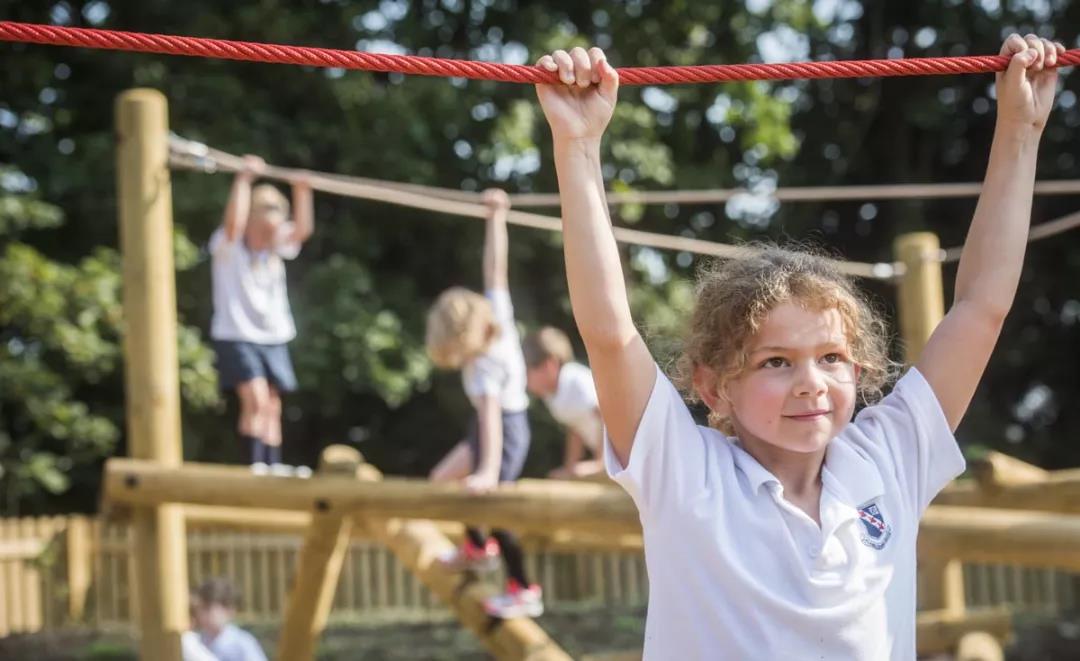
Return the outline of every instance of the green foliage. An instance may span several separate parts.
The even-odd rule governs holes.
[[[112,110],[114,95],[135,85],[155,87],[169,98],[172,130],[230,151],[259,153],[273,163],[469,190],[495,185],[515,191],[554,191],[550,141],[531,89],[525,86],[0,43],[0,165],[0,198],[0,455],[5,491],[27,509],[66,506],[49,493],[71,482],[67,503],[92,503],[98,460],[109,452],[124,452]],[[773,186],[978,180],[994,124],[988,76],[624,88],[604,149],[604,177],[612,190],[749,186],[758,193],[725,204],[617,208],[615,222],[651,231],[715,240],[814,238],[851,260],[885,261],[897,233],[919,229],[937,231],[946,246],[962,242],[972,200],[779,205],[767,197]],[[996,52],[1004,30],[1059,32],[1080,24],[1078,3],[856,2],[574,1],[467,0],[260,2],[0,2],[0,15],[15,20],[527,63],[553,48],[598,43],[616,66],[758,61],[779,54],[798,59],[838,59]],[[481,226],[474,221],[317,195],[316,235],[289,269],[291,297],[301,333],[291,346],[302,390],[286,399],[286,458],[311,462],[325,442],[353,441],[388,473],[424,474],[461,435],[468,410],[456,375],[431,375],[421,347],[425,308],[449,284],[479,287]],[[1068,235],[1033,248],[1016,309],[960,437],[1006,449],[1047,466],[1076,464],[1080,455],[1065,439],[1080,431],[1080,412],[1063,404],[1077,397],[1080,253]],[[228,189],[227,177],[176,172],[173,177],[185,445],[190,459],[231,459],[233,411],[221,405],[206,335],[210,314],[208,259],[200,248],[218,222]],[[678,327],[690,301],[691,255],[626,250],[632,305],[661,361],[677,353]],[[571,330],[559,238],[523,228],[511,229],[511,287],[518,316],[527,328],[549,323]],[[1080,178],[1076,146],[1078,76],[1070,76],[1042,145],[1041,178]],[[1075,210],[1076,198],[1057,197],[1037,202],[1037,220]],[[536,456],[557,456],[558,435],[539,428]],[[893,299],[891,287],[869,284],[886,304]]]

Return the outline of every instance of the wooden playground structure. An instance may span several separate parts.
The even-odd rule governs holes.
[[[243,467],[187,463],[182,461],[167,113],[166,100],[157,92],[143,89],[126,92],[117,99],[118,174],[126,331],[124,340],[127,428],[131,458],[111,458],[105,468],[104,502],[110,515],[129,519],[134,534],[133,575],[138,611],[140,658],[180,661],[180,634],[188,628],[187,524],[302,534],[302,542],[280,631],[276,658],[292,661],[312,660],[328,618],[350,538],[363,535],[387,547],[498,659],[561,660],[572,658],[531,619],[491,620],[481,606],[490,589],[473,575],[446,573],[435,560],[460,532],[460,522],[499,526],[575,548],[641,552],[641,530],[637,512],[627,494],[609,481],[524,480],[487,495],[471,495],[456,486],[383,476],[350,447],[332,446],[325,450],[313,479],[260,477]],[[973,480],[952,484],[931,506],[921,524],[918,641],[919,653],[954,652],[960,658],[1001,659],[1001,646],[1012,632],[1012,613],[1006,609],[971,610],[965,603],[963,563],[997,563],[1080,572],[1080,470],[1046,471],[993,452],[972,466]],[[911,363],[944,313],[940,247],[933,233],[913,233],[897,238],[899,316],[907,363]],[[72,618],[81,614],[91,573],[87,559],[92,542],[83,525],[70,525],[52,532],[64,535],[68,558],[69,602]],[[0,564],[21,562],[41,555],[47,535],[8,542],[0,533]],[[635,658],[633,651],[616,658]]]

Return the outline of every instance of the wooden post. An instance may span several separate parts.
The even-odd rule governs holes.
[[[167,161],[167,103],[162,93],[147,88],[124,91],[116,100],[115,115],[118,148],[117,175],[123,274],[124,340],[127,437],[131,456],[173,466],[182,463],[175,293],[170,178]],[[189,627],[185,529],[181,511],[174,505],[140,508],[133,516],[135,543],[140,552],[135,555],[138,610],[140,614],[140,658],[161,661],[181,661],[180,634]]]
[[[71,622],[81,622],[84,616],[86,600],[91,581],[92,546],[89,520],[83,516],[73,516],[68,518],[65,534],[68,596],[68,615]]]
[[[905,272],[899,283],[898,298],[899,325],[903,344],[905,365],[911,366],[917,361],[928,339],[944,315],[944,303],[939,240],[935,234],[928,232],[917,232],[898,236],[894,244],[895,258],[904,264]],[[920,562],[920,599],[923,609],[944,609],[950,612],[962,612],[964,607],[962,566],[957,561],[933,558]]]
[[[283,661],[307,661],[314,658],[317,645],[327,621],[344,558],[348,548],[352,526],[352,516],[343,510],[320,507],[318,502],[311,516],[292,581],[276,656]],[[336,445],[326,448],[322,453],[319,472],[320,476],[336,475],[355,480],[363,462],[360,452],[346,446]]]
[[[932,332],[944,316],[944,300],[941,264],[939,257],[940,247],[938,236],[929,232],[917,232],[898,236],[894,244],[894,257],[905,265],[905,272],[899,282],[898,299],[899,326],[904,347],[904,362],[909,366],[915,363]]]

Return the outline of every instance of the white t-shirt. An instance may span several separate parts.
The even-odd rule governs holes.
[[[605,461],[609,474],[629,492],[638,507],[643,527],[650,591],[645,638],[645,659],[740,659],[915,660],[916,541],[919,518],[934,496],[964,469],[964,461],[933,390],[918,371],[911,369],[879,404],[864,409],[829,444],[822,473],[821,526],[784,499],[779,481],[730,438],[695,423],[678,392],[658,368],[656,383],[638,428],[627,468],[623,468],[606,440]]]
[[[474,406],[478,408],[480,396],[499,396],[502,412],[519,412],[528,408],[528,399],[526,388],[526,370],[518,332],[516,326],[509,292],[504,290],[492,290],[484,293],[493,307],[494,319],[501,331],[485,352],[465,365],[462,371],[464,391]]]
[[[543,399],[551,414],[556,421],[570,429],[582,439],[586,447],[594,453],[598,453],[603,433],[603,429],[598,407],[598,400],[591,370],[587,367],[578,363],[569,362],[561,366],[557,381],[556,392]]]
[[[290,341],[297,335],[288,300],[284,260],[296,258],[300,251],[299,243],[285,243],[273,251],[252,252],[246,246],[242,237],[232,242],[228,241],[223,228],[218,228],[211,237],[209,247],[212,257],[213,313],[211,324],[211,338],[218,340],[244,341],[259,344],[282,344]]]

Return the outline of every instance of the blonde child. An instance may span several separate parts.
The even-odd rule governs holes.
[[[559,479],[591,476],[603,472],[601,461],[583,459],[586,449],[594,456],[600,456],[603,430],[591,369],[574,361],[573,351],[569,338],[559,329],[548,326],[528,335],[523,342],[523,351],[527,369],[527,388],[532,395],[542,399],[554,419],[566,428],[563,465],[549,472],[549,477]]]
[[[475,410],[465,438],[430,472],[432,481],[462,480],[468,489],[481,493],[519,477],[530,446],[525,367],[508,289],[506,216],[510,204],[504,191],[487,190],[483,198],[488,208],[483,258],[484,296],[458,286],[442,292],[428,314],[426,336],[427,353],[438,368],[461,370],[465,392]],[[491,616],[506,618],[540,615],[543,611],[541,589],[526,578],[522,548],[515,536],[505,530],[493,529],[490,538],[474,527],[468,527],[464,544],[442,562],[450,570],[487,569],[497,566],[499,553],[503,556],[508,579],[505,593],[487,600],[484,607]]]
[[[717,266],[702,274],[679,379],[711,410],[709,428],[696,425],[678,392],[658,368],[633,323],[605,199],[598,145],[616,104],[618,77],[598,48],[544,55],[537,65],[558,74],[563,85],[538,86],[538,96],[552,130],[563,217],[566,266],[573,312],[594,372],[606,433],[605,462],[609,472],[632,496],[642,518],[650,591],[644,650],[646,659],[915,659],[915,541],[920,517],[936,493],[965,467],[953,434],[970,402],[1014,298],[1026,246],[1038,144],[1055,94],[1057,57],[1065,48],[1036,37],[1011,35],[1000,51],[1012,60],[997,80],[998,117],[985,183],[961,258],[952,308],[933,333],[916,363],[885,398],[852,417],[858,397],[873,398],[889,374],[884,328],[850,282],[819,257],[775,248]]]
[[[297,334],[287,295],[284,260],[295,259],[314,229],[312,191],[305,177],[292,181],[295,221],[288,222],[289,201],[269,183],[251,187],[256,177],[266,169],[261,158],[246,155],[243,169],[236,174],[221,226],[211,236],[209,247],[212,257],[213,311],[211,326],[221,389],[236,391],[240,404],[238,429],[242,442],[250,447],[252,469],[258,473],[290,474],[295,471],[282,463],[281,394],[295,390],[297,385],[287,345]],[[301,466],[300,475],[310,475],[310,470]]]

